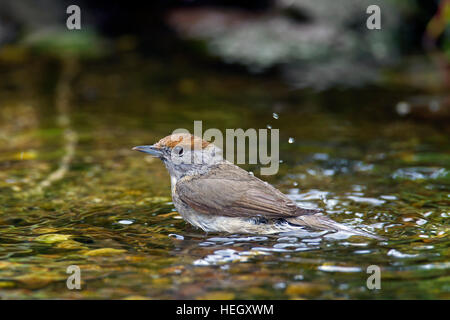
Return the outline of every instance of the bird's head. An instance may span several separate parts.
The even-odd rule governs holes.
[[[152,145],[136,146],[132,150],[140,151],[161,159],[166,166],[171,176],[178,179],[186,175],[198,174],[208,171],[209,167],[223,161],[222,150],[214,145],[196,136],[186,133],[175,133],[164,138]]]

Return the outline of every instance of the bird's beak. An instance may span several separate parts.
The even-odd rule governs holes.
[[[161,157],[163,153],[162,152],[159,148],[154,146],[155,145],[150,145],[146,146],[137,146],[131,149],[133,150],[143,152],[157,157]]]

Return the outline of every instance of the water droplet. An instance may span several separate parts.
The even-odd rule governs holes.
[[[273,285],[274,289],[284,289],[286,286],[287,285],[283,282],[279,282]]]
[[[184,237],[180,235],[174,234],[169,234],[168,236],[172,238],[174,238],[178,240],[184,240]]]
[[[387,254],[388,256],[392,256],[396,258],[411,258],[418,257],[418,254],[409,254],[401,252],[395,249],[390,249]]]
[[[411,109],[411,107],[409,103],[402,101],[403,102],[399,102],[396,106],[396,110],[399,115],[403,116],[409,113]]]
[[[270,125],[265,126],[268,128],[266,129],[272,129],[272,126]]]
[[[428,221],[424,219],[418,219],[416,222],[416,224],[421,226],[422,225],[426,224]]]
[[[355,201],[353,202],[362,203],[367,203],[376,206],[384,204],[387,201],[374,198],[365,197],[353,196],[348,196],[348,199]]]
[[[392,195],[383,195],[379,197],[382,199],[387,200],[397,200],[397,197]]]
[[[291,137],[288,139],[288,143],[292,144],[295,140],[295,139]]]
[[[344,266],[326,265],[323,265],[318,267],[318,270],[328,272],[339,272],[348,273],[357,272],[361,272],[361,268],[360,267]]]
[[[277,113],[273,113],[272,115],[274,119],[279,119],[279,115]]]
[[[135,222],[132,220],[121,220],[117,222],[120,224],[127,225],[133,224]]]

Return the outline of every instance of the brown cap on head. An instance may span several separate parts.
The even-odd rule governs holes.
[[[154,145],[155,147],[162,148],[167,147],[172,149],[178,145],[182,146],[187,147],[191,150],[195,150],[200,148],[203,149],[207,147],[210,143],[198,137],[188,133],[176,133],[163,138]]]

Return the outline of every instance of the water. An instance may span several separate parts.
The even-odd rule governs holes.
[[[97,298],[236,299],[259,298],[284,299],[362,298],[369,299],[394,298],[450,299],[449,221],[450,211],[450,137],[448,123],[400,116],[394,106],[414,93],[411,88],[390,86],[351,90],[333,90],[319,93],[292,90],[273,80],[194,68],[181,60],[168,65],[130,54],[105,62],[84,62],[61,69],[58,62],[48,59],[24,60],[3,68],[0,89],[0,298]],[[163,165],[156,160],[130,150],[132,146],[153,143],[177,128],[193,129],[193,120],[203,120],[203,128],[264,128],[268,125],[280,129],[280,172],[275,176],[263,177],[302,206],[325,209],[330,218],[350,226],[358,226],[389,239],[380,241],[360,237],[332,236],[319,232],[302,236],[292,234],[273,236],[207,234],[186,224],[174,209],[170,196],[170,181]],[[82,290],[67,290],[68,265],[79,265],[82,273]],[[381,268],[381,290],[369,290],[366,285],[370,264]],[[258,165],[248,165],[246,169],[258,173]]]

